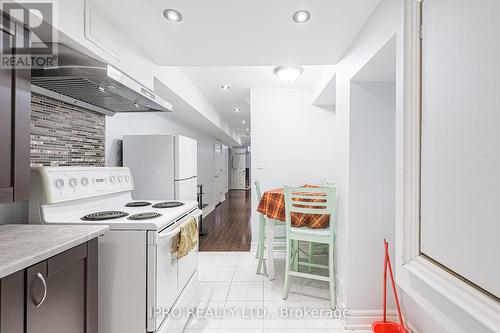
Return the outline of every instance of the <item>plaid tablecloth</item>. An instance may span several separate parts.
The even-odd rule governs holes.
[[[285,222],[286,220],[285,207],[284,192],[284,188],[280,188],[267,191],[263,193],[262,198],[258,206],[257,211],[263,214],[269,218]],[[329,224],[329,215],[291,213],[292,225],[295,227],[301,227],[306,226],[313,229],[328,228]],[[323,200],[313,200],[312,201],[320,202]],[[314,186],[307,185],[304,187],[312,187]]]

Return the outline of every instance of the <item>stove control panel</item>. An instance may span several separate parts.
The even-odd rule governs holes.
[[[130,191],[134,189],[133,179],[129,168],[121,167],[37,167],[32,169],[31,176],[34,181],[32,183],[32,191],[36,195],[43,194],[47,203],[54,203],[72,200],[79,199],[120,192]]]

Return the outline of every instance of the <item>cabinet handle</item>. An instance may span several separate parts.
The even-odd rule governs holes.
[[[47,285],[45,279],[41,273],[37,273],[37,277],[42,283],[44,288],[44,292],[43,296],[41,300],[38,304],[35,304],[35,307],[38,308],[43,304],[47,296]]]

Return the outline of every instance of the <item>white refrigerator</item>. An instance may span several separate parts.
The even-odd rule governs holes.
[[[123,139],[123,165],[131,169],[135,187],[132,195],[135,200],[197,200],[197,141],[188,137],[177,135],[125,135]]]

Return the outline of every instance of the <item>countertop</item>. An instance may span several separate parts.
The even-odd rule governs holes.
[[[0,225],[0,278],[1,278],[28,267],[74,247],[106,233],[110,227],[101,225],[97,226],[92,226],[84,225],[80,226],[70,225]]]

